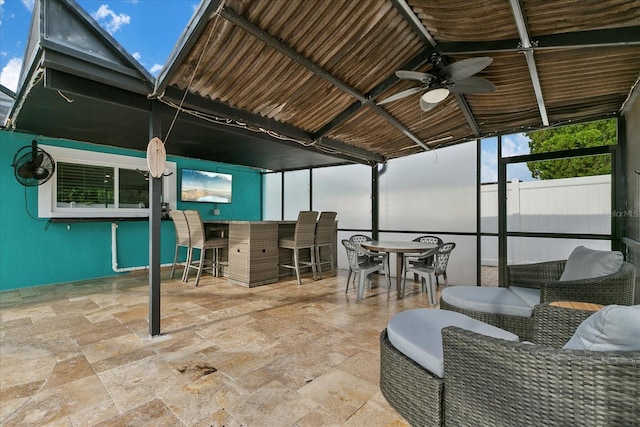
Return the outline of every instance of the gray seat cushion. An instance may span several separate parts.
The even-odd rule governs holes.
[[[507,288],[495,287],[461,286],[451,286],[443,289],[441,296],[443,300],[448,304],[463,309],[496,314],[531,317],[534,307],[526,302]]]
[[[540,289],[524,287],[510,286],[508,289],[514,293],[514,294],[520,298],[527,304],[533,308],[536,305],[540,303]]]
[[[441,379],[444,375],[442,339],[441,331],[443,327],[455,326],[478,333],[511,341],[519,341],[519,336],[487,324],[460,313],[443,310],[425,308],[408,310],[395,314],[390,320],[387,327],[387,332],[389,340],[394,347],[411,359]]]

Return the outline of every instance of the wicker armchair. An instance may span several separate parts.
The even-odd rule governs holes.
[[[626,352],[602,352],[578,350],[565,350],[557,346],[564,345],[573,333],[577,324],[592,313],[540,304],[534,312],[534,336],[545,338],[551,332],[555,346],[508,342],[452,327],[443,330],[443,341],[445,372],[444,394],[443,396],[445,425],[464,426],[492,425],[497,426],[558,426],[562,425],[583,426],[621,426],[640,425],[640,351]]]
[[[634,305],[635,276],[636,272],[634,265],[624,261],[618,272],[605,276],[580,280],[558,281],[563,272],[566,260],[532,264],[512,265],[507,267],[507,286],[514,286],[540,289],[540,302],[567,301],[576,301],[594,303],[604,305],[616,304],[621,305]],[[479,320],[514,333],[520,336],[522,340],[532,340],[533,328],[533,317],[528,317],[491,313],[465,309],[449,304],[441,298],[439,308],[462,313]]]
[[[383,394],[392,406],[413,426],[539,426],[543,425],[620,426],[639,425],[640,418],[640,352],[601,352],[561,349],[580,323],[594,312],[569,309],[540,304],[534,310],[534,337],[541,340],[533,344],[512,342],[490,337],[455,327],[443,328],[444,378],[438,378],[400,352],[389,342],[385,328],[380,337],[381,349],[380,387]]]
[[[566,260],[532,264],[514,265],[507,267],[507,285],[513,285],[524,287],[539,288],[541,292],[541,302],[561,301],[562,300],[587,302],[605,305],[617,304],[622,305],[632,305],[634,301],[635,275],[635,267],[627,261],[623,263],[619,271],[610,275],[588,279],[567,281],[558,281],[565,268]]]

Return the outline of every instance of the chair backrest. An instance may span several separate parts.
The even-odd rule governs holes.
[[[318,216],[318,211],[300,211],[297,220],[294,233],[294,240],[297,245],[308,246],[310,247],[314,245],[315,241],[315,233]]]
[[[333,242],[334,233],[335,221],[337,214],[336,212],[326,211],[322,211],[319,217],[316,225],[315,236],[315,241],[316,245],[321,244],[328,244]]]
[[[424,236],[420,236],[412,240],[415,242],[427,243],[435,245],[439,245],[443,244],[443,240],[437,236],[425,235]]]
[[[362,234],[354,234],[356,235],[352,235],[349,240],[357,244],[359,244],[374,240],[370,237]]]
[[[355,272],[359,271],[359,263],[357,249],[356,244],[352,240],[346,239],[342,239],[342,243],[345,248],[347,256],[351,270]]]
[[[190,246],[190,235],[189,228],[184,212],[180,210],[173,210],[169,213],[174,223],[175,228],[176,232],[176,244],[183,246]]]
[[[441,274],[445,272],[447,267],[448,261],[450,257],[451,251],[455,248],[456,244],[452,242],[448,242],[441,245],[437,254],[436,252],[434,266],[435,266],[434,273],[437,274]]]
[[[196,247],[203,247],[205,240],[206,240],[205,235],[204,225],[200,216],[199,211],[193,210],[186,210],[184,212],[189,228],[190,235],[191,239],[191,246]]]

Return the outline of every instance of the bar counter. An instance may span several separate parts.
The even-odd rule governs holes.
[[[248,287],[254,287],[271,283],[277,282],[279,277],[291,275],[291,269],[279,268],[279,263],[290,263],[292,255],[290,250],[278,248],[278,239],[293,236],[295,228],[296,221],[236,221],[232,220],[224,221],[208,220],[204,222],[208,233],[217,233],[228,237],[229,243],[227,254],[228,267],[224,274],[231,282]],[[337,248],[334,243],[334,260],[337,260],[336,252]],[[334,241],[337,241],[337,221],[336,224]],[[224,260],[225,254],[221,254]]]

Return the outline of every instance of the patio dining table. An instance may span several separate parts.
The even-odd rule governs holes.
[[[397,262],[396,275],[396,284],[397,298],[402,299],[401,285],[402,281],[404,265],[404,254],[413,254],[423,252],[435,247],[436,245],[424,242],[404,241],[378,241],[374,240],[361,243],[362,247],[368,250],[377,252],[396,253]]]

